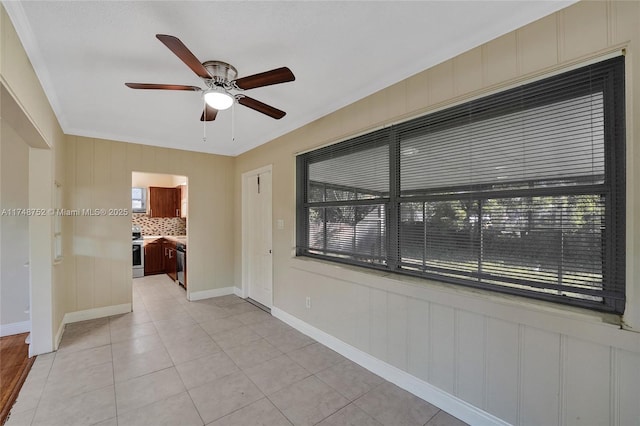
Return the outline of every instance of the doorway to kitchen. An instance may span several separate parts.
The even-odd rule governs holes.
[[[253,300],[271,310],[273,303],[272,274],[272,165],[265,167],[244,173],[242,177],[242,278],[243,296]]]
[[[189,292],[187,268],[188,177],[179,175],[138,172],[132,172],[131,204],[132,208],[132,275],[133,279],[155,275],[166,275],[187,299]],[[155,291],[152,287],[148,291]]]

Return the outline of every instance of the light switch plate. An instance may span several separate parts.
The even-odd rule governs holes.
[[[277,219],[277,229],[279,230],[283,230],[284,228],[284,220],[282,219]]]

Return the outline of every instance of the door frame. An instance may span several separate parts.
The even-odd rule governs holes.
[[[242,193],[241,202],[242,217],[241,230],[241,287],[241,297],[246,299],[249,295],[248,270],[248,263],[249,255],[248,251],[249,231],[248,218],[249,220],[248,197],[249,179],[262,173],[271,172],[271,199],[269,202],[273,213],[273,168],[271,164],[264,166],[241,174]],[[272,283],[271,302],[271,306],[273,306],[273,266],[271,279]],[[273,258],[271,257],[272,267],[273,265]],[[273,232],[272,234],[272,242],[273,240]]]

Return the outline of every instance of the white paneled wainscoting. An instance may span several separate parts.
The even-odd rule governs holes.
[[[277,300],[273,315],[379,375],[471,424],[594,425],[640,425],[640,334],[611,323],[615,318],[602,314],[499,295],[484,294],[436,283],[427,286],[411,279],[394,277],[383,273],[362,272],[353,267],[329,265],[321,262],[291,259],[285,299]],[[312,298],[311,308],[305,308],[306,297]]]

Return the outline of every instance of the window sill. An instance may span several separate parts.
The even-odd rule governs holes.
[[[467,311],[510,322],[543,329],[629,350],[637,351],[640,346],[640,333],[622,329],[619,315],[600,312],[512,295],[496,293],[486,290],[469,288],[427,279],[384,272],[307,257],[291,257],[289,267],[333,279],[352,283]]]

